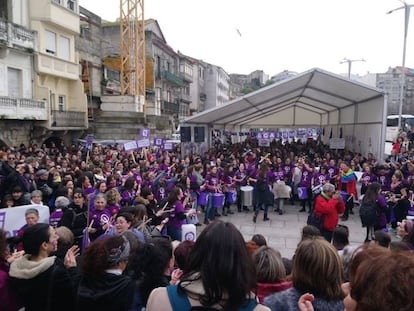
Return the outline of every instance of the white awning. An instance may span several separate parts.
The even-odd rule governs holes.
[[[340,127],[343,131],[343,135],[350,135],[354,137],[353,147],[365,143],[375,147],[377,156],[382,157],[383,151],[382,141],[385,141],[386,103],[384,92],[378,89],[317,68],[315,68],[283,81],[265,87],[217,107],[207,110],[185,119],[182,124],[189,125],[205,125],[211,128],[237,129],[250,128],[323,127],[328,133],[332,129],[338,133]],[[365,134],[358,132],[362,130],[366,132],[367,137],[361,137]],[[368,133],[365,127],[372,124]]]

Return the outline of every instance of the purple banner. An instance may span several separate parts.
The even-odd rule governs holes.
[[[154,144],[156,146],[162,146],[164,142],[163,138],[155,138],[154,141],[153,145]]]
[[[141,131],[141,137],[144,138],[149,138],[150,136],[150,130],[146,128],[142,128]]]
[[[173,149],[173,143],[169,142],[165,142],[164,145],[163,149],[167,151],[172,151]]]

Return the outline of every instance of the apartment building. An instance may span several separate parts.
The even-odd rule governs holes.
[[[30,30],[29,7],[27,1],[23,0],[6,0],[0,2],[0,119],[0,145],[12,146],[23,143],[27,144],[32,135],[33,128],[48,119],[48,101],[41,98],[34,99],[32,80],[34,77],[33,68],[34,70],[33,56],[37,49],[37,35],[35,31]]]
[[[211,64],[205,63],[205,93],[208,95],[206,99],[205,105],[205,109],[209,109],[218,106],[222,105],[229,101],[230,78],[223,68]]]
[[[28,0],[29,10],[30,28],[38,34],[38,49],[34,56],[34,64],[35,72],[33,81],[33,97],[48,102],[48,119],[43,125],[42,137],[57,141],[61,139],[70,142],[73,138],[81,136],[88,126],[87,109],[87,103],[82,82],[80,76],[79,56],[75,49],[75,38],[80,32],[79,6],[76,0]]]

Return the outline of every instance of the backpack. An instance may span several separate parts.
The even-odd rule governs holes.
[[[360,207],[360,217],[363,228],[364,227],[374,226],[377,222],[378,218],[377,211],[377,203],[376,201],[366,202],[363,201]]]
[[[316,214],[315,211],[316,200],[315,198],[314,205],[312,211],[309,215],[307,219],[307,225],[311,225],[317,228],[321,231],[323,230],[324,219],[324,215],[323,214],[321,215]],[[323,197],[320,193],[318,196],[322,196]],[[325,200],[327,199],[325,198],[324,198]]]
[[[323,230],[324,219],[324,215],[323,214],[321,215],[316,214],[315,211],[312,211],[309,215],[307,219],[307,225],[311,225],[317,228],[321,231]]]
[[[48,185],[46,184],[48,183],[45,183],[39,187],[39,189],[43,194],[43,195],[48,197],[53,194],[53,189]]]
[[[219,311],[219,310],[211,307],[203,306],[196,306],[192,307],[190,303],[186,294],[182,294],[178,292],[178,285],[170,285],[166,287],[168,295],[169,300],[172,307],[173,311],[183,311],[198,310]],[[238,309],[238,311],[253,311],[256,307],[258,303],[255,299],[250,299],[248,304]]]

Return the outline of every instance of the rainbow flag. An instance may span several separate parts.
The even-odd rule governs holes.
[[[341,174],[341,183],[347,183],[353,180],[356,180],[356,175],[355,175],[353,170],[352,169],[348,169],[348,171],[346,173],[342,171]]]

